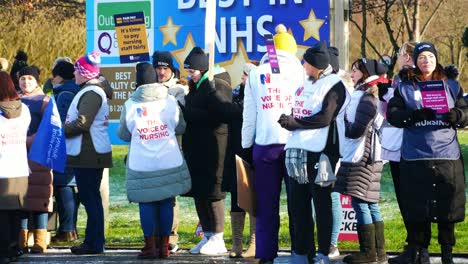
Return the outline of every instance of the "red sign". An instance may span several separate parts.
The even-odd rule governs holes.
[[[352,207],[351,201],[351,197],[347,195],[340,194],[340,201],[342,206],[342,210],[343,218],[338,239],[340,241],[358,241],[356,213]]]

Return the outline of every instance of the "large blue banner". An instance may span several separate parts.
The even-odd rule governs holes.
[[[274,34],[275,26],[281,23],[285,25],[294,36],[299,46],[299,53],[304,52],[306,48],[321,40],[329,41],[329,1],[290,0],[232,1],[217,1],[216,38],[216,48],[215,61],[219,63],[232,60],[237,53],[246,54],[249,59],[259,60],[266,51],[264,35],[270,33]],[[204,47],[204,29],[205,7],[204,1],[186,0],[169,1],[163,0],[154,0],[154,25],[155,29],[154,40],[155,49],[172,50],[179,64],[182,65],[184,55],[189,52],[194,45]]]
[[[29,159],[49,168],[63,173],[66,165],[66,151],[64,131],[54,98],[52,97],[49,102],[45,111],[28,155]]]
[[[102,57],[101,71],[105,75],[113,89],[113,98],[110,102],[110,118],[115,124],[109,127],[112,143],[121,143],[116,137],[115,132],[123,103],[128,99],[135,88],[135,76],[134,63],[121,64],[113,16],[117,14],[136,12],[143,12],[145,16],[145,23],[150,56],[157,50],[170,51],[174,58],[175,66],[180,68],[189,52],[196,46],[205,47],[205,20],[206,0],[86,0],[87,52],[98,51]],[[297,57],[300,59],[307,48],[323,40],[330,44],[330,0],[216,0],[217,4],[216,13],[216,30],[215,35],[215,62],[226,69],[231,76],[232,87],[240,83],[243,65],[250,60],[260,60],[267,50],[264,35],[269,34],[275,34],[275,27],[279,24],[284,24],[288,30],[294,37],[298,45]],[[181,68],[181,77],[187,76]]]
[[[230,65],[241,60],[253,59],[259,60],[266,51],[264,35],[269,33],[274,34],[275,26],[281,23],[285,25],[296,40],[299,46],[298,57],[309,47],[321,40],[330,41],[330,30],[329,15],[330,10],[329,1],[293,0],[218,0],[217,5],[215,62]],[[118,13],[144,11],[151,54],[155,50],[164,50],[171,51],[179,65],[183,65],[183,61],[190,50],[195,46],[204,47],[205,0],[198,0],[96,0],[87,2],[87,51],[99,50],[103,57],[103,64],[116,65],[120,64],[117,46],[115,28],[111,17]]]

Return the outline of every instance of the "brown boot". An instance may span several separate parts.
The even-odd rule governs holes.
[[[145,237],[145,244],[138,256],[139,259],[154,259],[159,257],[159,252],[156,252],[155,236],[150,236],[149,237]]]
[[[163,259],[168,258],[170,254],[169,247],[169,235],[162,235],[164,236],[160,236],[160,255],[159,255],[161,259]]]
[[[23,253],[27,253],[29,252],[28,245],[28,230],[26,229],[21,229],[19,235],[19,236],[18,242],[19,248]]]
[[[245,212],[231,212],[231,218],[232,240],[232,247],[231,251],[229,255],[230,258],[240,258],[243,250],[243,232],[245,220]]]
[[[255,250],[256,252],[255,241],[256,223],[256,219],[253,215],[249,214],[250,228],[250,234],[249,245],[247,249],[242,255],[243,258],[250,258],[255,257]]]
[[[348,255],[343,258],[343,262],[350,264],[371,263],[375,263],[377,258],[376,250],[375,245],[375,228],[373,224],[369,224],[365,225],[357,225],[358,236],[360,248],[360,252],[355,253]]]
[[[378,222],[374,222],[375,232],[376,253],[377,255],[377,262],[382,263],[387,263],[387,257],[385,247],[384,227],[384,223],[385,222],[382,221]]]
[[[69,232],[57,232],[56,235],[51,238],[51,242],[53,243],[64,242],[71,242],[77,240],[77,235],[75,231],[71,231]]]
[[[35,229],[33,232],[34,240],[34,244],[32,247],[30,252],[33,253],[45,253],[47,250],[47,245],[46,241],[47,237],[47,229]]]

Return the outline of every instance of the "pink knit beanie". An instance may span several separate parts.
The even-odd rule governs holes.
[[[94,79],[99,77],[100,71],[99,65],[101,61],[101,60],[100,56],[98,52],[93,51],[93,52],[86,55],[78,59],[75,64],[75,70],[79,72],[82,76],[88,79]]]

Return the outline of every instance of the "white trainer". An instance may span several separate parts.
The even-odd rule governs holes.
[[[215,255],[227,253],[227,249],[223,238],[223,233],[218,233],[211,236],[206,244],[203,245],[200,250],[200,254],[207,255]]]
[[[332,245],[331,247],[330,245],[328,257],[331,259],[334,259],[340,256],[340,253],[337,247]]]
[[[189,250],[189,253],[192,254],[200,254],[200,249],[207,243],[209,239],[208,240],[207,236],[204,236],[199,242],[199,243],[194,246],[194,247]]]

